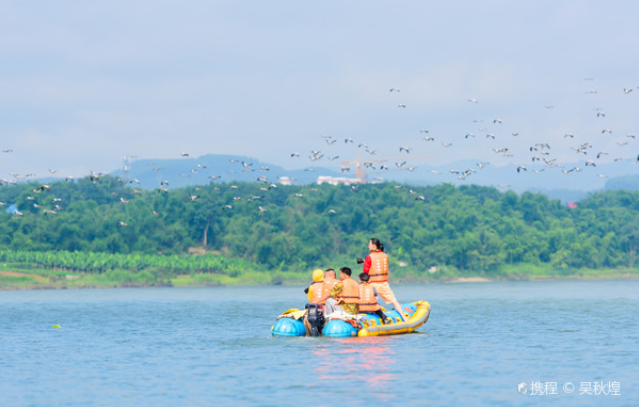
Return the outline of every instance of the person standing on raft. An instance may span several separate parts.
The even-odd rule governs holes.
[[[369,284],[374,287],[379,296],[381,296],[387,304],[392,303],[404,322],[408,322],[400,305],[388,283],[389,269],[388,257],[384,251],[384,247],[378,238],[373,238],[369,240],[368,246],[370,254],[364,259],[363,272],[369,274]]]

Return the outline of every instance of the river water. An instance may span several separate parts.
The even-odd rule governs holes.
[[[639,406],[639,281],[592,281],[584,282],[536,282],[394,285],[395,294],[402,303],[424,299],[432,303],[431,319],[414,334],[382,338],[273,338],[269,331],[278,313],[305,304],[301,287],[242,287],[11,291],[0,291],[0,406],[335,406],[339,405],[472,406],[552,405],[563,406],[600,405]]]

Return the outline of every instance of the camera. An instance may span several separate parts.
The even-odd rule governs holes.
[[[359,258],[356,260],[357,264],[362,264],[364,263],[364,259],[360,258]]]

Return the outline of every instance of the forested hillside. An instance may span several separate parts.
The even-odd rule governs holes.
[[[315,267],[338,266],[366,255],[367,240],[373,236],[382,240],[396,270],[401,265],[413,275],[427,274],[429,267],[498,276],[507,267],[525,265],[563,270],[579,268],[631,268],[635,266],[639,243],[639,191],[612,191],[594,194],[571,208],[540,194],[504,192],[489,187],[440,185],[432,187],[415,187],[393,184],[362,185],[354,188],[345,186],[270,186],[256,183],[216,184],[168,191],[136,189],[115,178],[106,177],[43,185],[34,183],[0,186],[0,200],[4,206],[0,218],[0,260],[9,261],[20,252],[49,252],[50,267],[68,267],[72,253],[129,255],[147,259],[154,256],[185,255],[195,247],[222,257],[246,262],[268,271],[305,271]],[[184,266],[204,271],[214,267],[200,261],[199,266]],[[66,253],[52,260],[57,252]]]

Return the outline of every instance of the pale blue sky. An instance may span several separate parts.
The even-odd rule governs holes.
[[[401,157],[398,146],[411,146],[411,165],[440,164],[461,159],[478,159],[498,166],[509,162],[533,167],[529,145],[545,141],[552,146],[552,159],[581,166],[601,151],[609,152],[599,161],[637,157],[639,141],[625,135],[639,133],[639,3],[631,1],[558,0],[550,1],[254,1],[33,1],[0,1],[0,150],[12,149],[13,153],[0,153],[0,178],[10,178],[9,173],[47,175],[50,168],[62,176],[114,170],[126,154],[146,158],[177,158],[180,153],[246,155],[289,168],[317,165],[339,169],[340,160],[355,158],[358,142],[366,142],[379,159]],[[341,159],[312,163],[306,158],[313,149]],[[586,142],[592,144],[587,156],[571,150]],[[339,140],[333,145],[325,144],[322,134]],[[512,157],[492,152],[507,147]],[[425,128],[436,141],[423,141]],[[354,138],[356,145],[344,145],[344,137]],[[301,152],[303,159],[289,158],[292,151]],[[388,92],[395,86],[402,92]],[[623,88],[635,89],[626,95]]]

